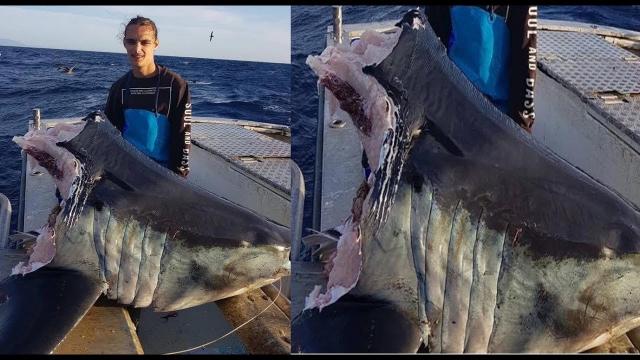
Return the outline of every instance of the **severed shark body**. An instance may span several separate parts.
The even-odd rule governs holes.
[[[484,98],[447,57],[446,50],[422,15],[403,18],[397,30],[382,34],[368,30],[354,43],[328,47],[321,55],[308,57],[307,63],[356,125],[373,173],[355,195],[351,216],[343,223],[335,252],[329,259],[327,287],[318,286],[307,298],[305,310],[292,321],[292,352],[414,352],[419,351],[456,353],[469,352],[580,352],[593,348],[640,326],[640,208],[550,151]]]
[[[103,293],[120,303],[164,312],[183,309],[229,297],[269,284],[290,273],[290,234],[288,228],[196,186],[154,162],[125,141],[102,113],[92,113],[79,124],[61,124],[46,130],[35,130],[13,140],[51,174],[63,200],[52,212],[40,233],[27,262],[16,265],[11,276],[0,282],[0,353],[50,353]]]

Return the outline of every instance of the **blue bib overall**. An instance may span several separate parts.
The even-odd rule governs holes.
[[[170,129],[168,118],[162,114],[158,114],[159,76],[158,74],[158,81],[156,85],[155,112],[142,109],[127,109],[125,106],[124,115],[123,137],[129,142],[142,152],[164,167],[168,167],[169,163]],[[130,81],[131,73],[129,73],[127,79],[127,91],[129,96],[131,96]]]
[[[501,110],[506,113],[509,91],[508,65],[509,61],[509,46],[510,34],[504,17],[486,11],[476,6],[452,6],[451,11],[451,25],[452,29],[448,50],[448,54],[452,61],[456,64],[469,80]]]

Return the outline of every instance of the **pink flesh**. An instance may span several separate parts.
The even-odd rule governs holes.
[[[85,122],[78,124],[59,124],[52,128],[45,130],[33,130],[22,136],[15,136],[12,140],[28,153],[32,154],[29,160],[32,165],[34,159],[52,175],[55,183],[61,194],[64,199],[68,199],[71,193],[71,189],[73,182],[80,174],[79,164],[75,157],[67,150],[56,145],[57,142],[62,142],[70,140],[83,130]]]
[[[360,139],[368,158],[370,167],[374,171],[378,169],[383,142],[387,131],[395,128],[394,106],[383,87],[372,77],[363,73],[362,68],[368,65],[377,64],[390,54],[399,37],[399,29],[389,34],[383,34],[369,30],[363,33],[360,39],[349,45],[328,46],[320,56],[308,56],[307,63],[319,78],[319,82],[329,90],[329,104],[335,104],[337,99],[341,109],[347,113],[358,130]],[[321,286],[316,286],[305,300],[305,310],[318,307],[320,310],[336,301],[355,287],[361,271],[362,263],[361,241],[358,221],[370,210],[362,206],[366,201],[370,186],[359,189],[356,195],[351,217],[343,224],[342,235],[339,240],[336,251],[325,265],[325,271],[329,273],[326,293],[320,294]],[[335,117],[336,108],[332,106],[330,116]],[[368,180],[371,186],[374,178],[373,171]]]
[[[354,99],[347,100],[346,103],[357,103],[357,106],[350,106],[358,111],[354,123],[359,129],[367,129],[359,132],[360,138],[368,158],[370,167],[375,170],[378,166],[380,151],[387,129],[395,127],[394,108],[383,87],[372,77],[363,73],[362,68],[368,65],[377,64],[390,54],[399,37],[400,31],[395,31],[389,34],[383,34],[367,29],[360,38],[350,45],[329,46],[318,56],[309,56],[306,62],[317,75],[321,83],[335,83],[334,89],[340,89],[340,84],[346,84],[340,91],[344,93],[355,93]],[[331,109],[330,117],[335,117],[335,109]],[[366,119],[369,124],[363,124],[362,119]],[[341,100],[341,108],[345,106],[345,102]],[[349,113],[348,109],[342,109]]]
[[[40,233],[36,240],[36,244],[33,248],[27,263],[21,262],[12,269],[11,275],[21,274],[24,275],[34,271],[44,266],[52,261],[56,252],[54,230],[48,226],[44,226],[40,231]]]
[[[357,282],[362,264],[362,259],[361,246],[359,236],[359,231],[356,225],[352,224],[348,221],[345,225],[345,231],[339,239],[336,252],[331,261],[329,277],[326,293],[320,295],[320,286],[316,286],[313,292],[306,298],[305,305],[305,309],[309,309],[317,307],[321,310],[325,307],[333,303],[353,288]]]
[[[369,136],[371,132],[371,122],[365,113],[363,99],[350,85],[332,73],[329,73],[320,79],[320,83],[326,87],[337,98],[341,108],[349,114],[353,123],[360,131],[365,136]]]
[[[69,151],[56,145],[56,143],[68,141],[80,133],[86,124],[85,122],[78,124],[60,124],[46,130],[33,130],[21,137],[17,136],[12,139],[29,155],[30,163],[34,159],[50,173],[64,200],[69,199],[74,181],[80,174],[79,162]],[[46,225],[41,229],[35,245],[26,264],[22,261],[12,269],[12,275],[19,274],[25,275],[38,269],[51,262],[56,254],[54,224]]]

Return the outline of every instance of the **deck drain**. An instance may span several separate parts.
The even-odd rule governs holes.
[[[336,119],[332,121],[329,126],[332,128],[343,128],[346,124],[346,122],[344,120],[340,119]]]

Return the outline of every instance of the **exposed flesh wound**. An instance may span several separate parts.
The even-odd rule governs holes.
[[[70,140],[81,132],[86,123],[78,124],[59,124],[51,128],[45,129],[32,130],[23,136],[15,136],[13,139],[25,152],[51,175],[64,201],[68,200],[75,192],[78,181],[81,177],[81,169],[77,160],[69,151],[57,145],[58,143]],[[56,252],[55,226],[61,211],[60,206],[56,206],[50,214],[46,225],[41,228],[34,247],[29,250],[29,258],[26,263],[21,262],[12,269],[12,275],[19,274],[23,275],[35,271],[51,262],[55,256]]]
[[[52,227],[45,225],[41,230],[36,240],[36,244],[30,251],[30,256],[27,262],[19,262],[12,270],[11,275],[15,275],[20,274],[24,275],[34,271],[46,265],[52,261],[56,253],[55,240],[55,233]]]
[[[59,215],[62,210],[60,205],[54,207],[47,220],[47,224],[40,229],[35,245],[27,250],[29,257],[28,261],[26,263],[22,262],[18,263],[12,270],[11,275],[15,275],[20,274],[24,275],[34,271],[46,265],[52,261],[56,253],[55,228]]]
[[[353,201],[352,209],[351,210],[352,218],[354,222],[359,223],[364,209],[364,204],[371,187],[368,182],[364,181],[360,186],[357,191],[356,196]]]
[[[339,102],[340,108],[349,114],[354,124],[365,136],[369,136],[371,132],[371,122],[365,113],[364,108],[364,99],[356,91],[352,86],[332,73],[329,73],[320,79],[320,83],[330,90]]]
[[[327,284],[327,292],[323,294],[320,293],[321,287],[317,285],[312,292],[305,300],[305,309],[309,309],[317,307],[321,310],[325,307],[333,303],[352,289],[356,285],[362,265],[362,256],[360,240],[360,233],[357,225],[348,221],[345,225],[345,231],[339,239],[335,256],[332,256],[329,276]]]
[[[319,83],[325,86],[338,102],[340,108],[347,113],[358,130],[358,134],[372,170],[377,172],[389,150],[383,147],[396,127],[395,113],[396,109],[383,87],[373,77],[363,73],[363,67],[380,62],[390,54],[399,37],[400,30],[384,34],[368,30],[359,39],[347,45],[328,46],[320,56],[308,56],[307,63],[319,78]],[[333,303],[356,286],[363,264],[361,245],[360,220],[370,212],[367,206],[370,202],[371,184],[375,179],[373,174],[361,185],[354,197],[350,216],[342,226],[342,232],[335,253],[331,254],[323,269],[329,275],[325,293],[321,294],[321,286],[317,286],[305,299],[305,310],[317,307],[321,309]]]
[[[55,158],[49,154],[34,147],[32,146],[25,149],[26,153],[34,158],[40,166],[44,167],[47,171],[52,176],[56,179],[61,180],[64,174],[62,169],[58,168]]]
[[[320,83],[326,82],[330,101],[333,97],[337,98],[341,108],[346,112],[359,130],[358,134],[372,170],[379,168],[378,158],[388,128],[395,128],[395,107],[389,98],[385,89],[371,76],[363,73],[362,69],[367,66],[379,63],[390,54],[398,40],[400,33],[398,29],[387,33],[381,33],[370,30],[365,31],[359,39],[349,44],[343,44],[327,47],[319,56],[309,56],[306,62],[319,78]],[[330,107],[328,116],[333,117],[338,117],[335,113],[339,109]],[[335,77],[339,81],[331,81]]]
[[[21,147],[29,155],[30,163],[32,158],[41,166],[46,169],[53,178],[56,185],[61,195],[65,200],[69,198],[73,192],[73,185],[77,178],[81,175],[81,171],[78,160],[66,149],[58,145],[58,143],[68,141],[80,133],[86,124],[85,122],[77,124],[58,124],[52,128],[32,130],[23,136],[14,136],[13,141]]]

